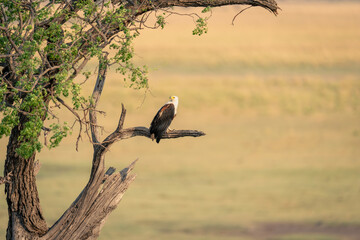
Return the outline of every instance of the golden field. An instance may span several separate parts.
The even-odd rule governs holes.
[[[146,138],[134,138],[114,144],[107,156],[107,165],[122,169],[139,157],[135,170],[137,177],[117,209],[112,213],[104,227],[100,239],[175,239],[312,240],[358,240],[360,233],[360,2],[280,2],[281,11],[278,18],[259,8],[251,8],[237,17],[234,26],[230,24],[240,7],[215,8],[209,23],[209,32],[201,37],[191,35],[194,24],[191,18],[176,16],[169,17],[164,30],[144,30],[135,43],[136,61],[149,66],[150,92],[128,89],[116,71],[110,72],[99,106],[108,114],[100,119],[105,128],[104,135],[111,133],[117,124],[121,102],[128,109],[124,127],[148,126],[159,107],[172,95],[179,96],[179,111],[171,127],[177,129],[198,129],[207,133],[205,137],[164,140],[157,144]],[[37,158],[41,160],[42,167],[37,179],[40,197],[44,213],[49,224],[53,223],[73,201],[87,182],[91,161],[91,147],[85,136],[77,153],[74,146],[77,134],[75,130],[56,150],[43,149]],[[2,185],[0,199],[0,239],[4,238],[7,222],[7,208]],[[7,140],[0,140],[1,173]],[[70,122],[70,114],[63,111],[62,116]],[[90,85],[85,92],[92,90]],[[95,62],[89,68],[95,68]]]

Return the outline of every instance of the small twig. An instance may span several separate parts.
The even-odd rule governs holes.
[[[51,129],[44,126],[41,128],[44,132],[50,132],[51,130]]]
[[[84,125],[89,124],[86,122],[86,118],[85,120],[81,118],[79,114],[71,107],[64,102],[61,98],[57,97],[55,98],[72,113],[77,119],[75,120],[79,122],[79,128],[80,126],[78,137],[77,135],[76,146],[76,151],[78,151],[78,148],[79,142],[81,138],[81,134],[83,126],[81,125],[86,124]]]
[[[84,57],[85,59],[83,61],[77,68],[74,68],[74,71],[73,74],[66,80],[69,81],[75,78],[82,70],[86,65],[89,60],[89,57],[88,59],[85,55]],[[80,85],[84,84],[87,80],[86,78],[81,84],[80,82]]]
[[[53,70],[59,69],[61,67],[59,66],[55,66],[48,68],[38,76],[38,78],[36,82],[32,88],[31,91],[33,90],[36,84],[39,80],[40,79],[47,73]]]
[[[74,114],[72,115],[76,115],[75,116],[81,123],[81,119],[78,113],[71,107],[64,102],[60,97],[56,97],[56,100],[62,104],[64,106],[72,113]]]
[[[238,15],[239,15],[246,10],[251,8],[255,6],[250,6],[248,7],[247,7],[238,12],[234,17],[232,21],[232,25],[234,25],[234,22]]]
[[[138,109],[140,109],[143,105],[146,99],[148,91],[153,97],[153,95],[150,89],[148,87],[145,91],[144,96],[140,104],[137,108]]]

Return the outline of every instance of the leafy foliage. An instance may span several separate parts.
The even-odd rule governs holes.
[[[165,24],[166,24],[164,15],[161,15],[157,16],[157,21],[156,22],[161,28],[162,30],[165,26]]]
[[[100,6],[89,0],[76,1],[76,11],[70,12],[63,1],[50,2],[42,0],[37,0],[29,3],[18,0],[1,0],[1,10],[7,14],[3,15],[0,24],[0,55],[1,53],[0,64],[6,66],[1,73],[0,92],[1,103],[0,108],[2,115],[0,126],[0,137],[9,135],[13,127],[19,124],[20,117],[24,116],[26,120],[21,126],[21,132],[19,140],[21,144],[17,151],[22,157],[29,157],[36,151],[40,151],[42,145],[37,138],[44,127],[44,119],[53,120],[58,118],[51,110],[51,102],[59,106],[58,98],[68,98],[74,110],[86,110],[89,106],[89,97],[81,95],[81,87],[74,79],[81,70],[79,66],[84,59],[101,58],[104,53],[104,48],[110,41],[106,35],[106,31],[120,30],[122,34],[112,39],[111,48],[118,52],[109,60],[108,64],[116,64],[119,72],[125,76],[126,81],[131,82],[130,87],[139,88],[148,88],[148,81],[146,75],[147,69],[137,67],[132,63],[133,53],[132,41],[139,34],[128,28],[134,24],[128,18],[130,12],[122,6],[115,9],[108,3]],[[50,125],[50,148],[57,146],[70,130],[68,126],[58,120],[58,123]],[[84,73],[86,80],[90,77],[89,72]]]
[[[207,26],[207,22],[205,18],[198,18],[196,21],[196,28],[192,31],[193,35],[197,35],[201,36],[202,34],[207,33],[208,29]]]
[[[197,35],[200,36],[205,33],[207,33],[208,29],[207,25],[207,21],[211,16],[211,12],[212,8],[208,6],[201,11],[201,13],[205,14],[210,12],[210,16],[206,17],[198,17],[196,21],[196,26],[192,33],[193,35]]]
[[[67,136],[70,129],[67,125],[66,121],[62,127],[60,124],[52,124],[51,127],[53,131],[53,134],[51,138],[50,139],[50,148],[54,148],[54,147],[58,146],[62,139]]]
[[[49,149],[55,147],[71,132],[71,128],[65,123],[61,123],[61,119],[52,110],[54,106],[64,106],[75,114],[77,123],[89,125],[86,113],[91,106],[91,97],[82,95],[81,86],[76,77],[81,73],[85,79],[85,83],[89,79],[92,73],[82,71],[89,59],[103,59],[105,54],[109,56],[104,64],[114,66],[117,72],[122,75],[127,86],[135,89],[148,88],[147,66],[136,66],[133,62],[134,51],[133,44],[134,39],[139,35],[138,30],[142,24],[134,20],[134,9],[131,10],[120,3],[115,8],[111,1],[106,1],[99,4],[91,0],[80,0],[70,6],[68,2],[60,0],[55,1],[35,0],[28,2],[20,0],[1,0],[0,29],[0,65],[4,67],[1,74],[0,89],[0,109],[2,118],[0,124],[0,137],[10,135],[13,128],[18,125],[21,132],[18,140],[21,144],[17,151],[22,156],[26,158],[31,156],[36,151],[41,151],[42,145],[38,139],[42,130],[46,130],[46,134],[50,139]],[[194,35],[201,35],[207,32],[206,18],[202,18],[196,15],[196,27],[193,32]],[[156,27],[164,28],[167,15],[164,13],[156,17]],[[76,111],[84,111],[84,117],[80,118]],[[212,10],[208,7],[201,12],[206,13]],[[106,49],[110,49],[112,54],[108,53]],[[44,123],[51,125],[46,127]]]

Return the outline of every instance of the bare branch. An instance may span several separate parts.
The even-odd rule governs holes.
[[[233,18],[232,23],[233,26],[234,24],[234,22],[238,15],[239,15],[246,10],[251,8],[254,6],[250,6],[248,7],[247,7],[238,12]]]
[[[95,112],[96,107],[101,95],[103,88],[105,82],[108,64],[107,61],[107,54],[104,54],[103,58],[99,59],[99,68],[97,80],[93,91],[92,98],[92,102],[89,111],[90,126],[92,138],[92,142],[94,143],[98,143],[99,141],[99,135],[97,127],[96,128],[97,123],[96,110]]]
[[[174,130],[169,130],[160,138],[164,139],[168,139],[184,137],[198,137],[206,135],[204,132],[196,130],[178,130],[172,129]],[[136,127],[132,128],[128,128],[121,131],[121,136],[118,137],[121,139],[125,139],[134,137],[139,136],[143,136],[151,139],[151,135],[149,129],[145,127]]]
[[[61,98],[57,97],[56,96],[57,101],[58,101],[64,106],[78,119],[75,120],[79,122],[79,127],[80,127],[78,136],[76,142],[76,151],[78,151],[78,145],[81,138],[81,134],[83,126],[81,125],[83,124],[87,125],[86,119],[81,119],[80,115],[71,107],[64,102]]]
[[[74,66],[73,69],[74,71],[68,79],[66,80],[67,82],[74,79],[82,70],[86,65],[90,59],[85,56],[83,56],[83,60],[79,66],[77,67]],[[87,79],[85,79],[85,81],[79,84],[81,85],[87,81]],[[75,62],[77,62],[76,60]]]
[[[126,110],[122,103],[122,113],[119,122],[119,124],[115,131],[112,133],[107,137],[105,139],[100,145],[106,149],[108,148],[116,141],[130,138],[138,136],[143,136],[149,138],[151,138],[150,130],[148,128],[140,126],[138,127],[129,128],[123,129],[123,123],[125,118],[126,112]],[[196,130],[168,130],[162,137],[162,139],[168,139],[184,137],[198,137],[203,136],[206,134],[204,132]]]
[[[77,119],[80,123],[82,122],[81,118],[77,112],[71,107],[63,101],[60,97],[56,97],[56,100],[59,102],[69,110]]]
[[[183,7],[218,7],[226,5],[244,5],[259,6],[264,8],[276,15],[279,8],[274,0],[160,0],[158,4],[159,9],[160,8],[176,6]]]
[[[37,81],[36,82],[32,88],[31,90],[33,90],[36,85],[37,82],[46,74],[51,71],[58,69],[60,69],[60,66],[52,66],[54,67],[50,67],[48,68],[37,77]]]

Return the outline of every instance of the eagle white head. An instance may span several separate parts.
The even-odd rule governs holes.
[[[171,103],[174,104],[175,108],[175,115],[177,113],[178,101],[178,97],[176,96],[171,96],[170,99],[171,100],[167,103]]]

